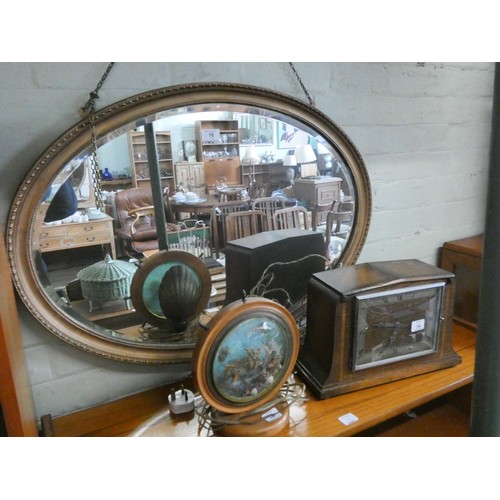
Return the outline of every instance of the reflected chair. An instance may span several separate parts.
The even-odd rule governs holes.
[[[318,230],[319,226],[325,227],[327,221],[327,217],[328,213],[336,210],[337,200],[335,200],[332,202],[327,204],[317,205],[313,207],[312,212],[312,228],[314,231]]]
[[[267,230],[267,216],[263,211],[257,210],[249,210],[247,211],[234,212],[227,215],[225,220],[227,241],[231,241],[256,234]]]
[[[286,207],[286,203],[284,199],[279,197],[266,197],[256,198],[252,203],[252,210],[258,210],[264,212],[266,219],[266,227],[270,230],[274,229],[273,222],[273,216],[276,210],[282,209]]]
[[[325,256],[328,260],[330,269],[334,265],[335,261],[339,258],[348,236],[351,229],[354,214],[353,211],[330,211],[327,215],[327,219],[325,233]]]
[[[304,229],[309,230],[310,226],[307,209],[302,206],[295,206],[293,207],[288,207],[281,209],[275,211],[273,215],[273,228],[278,230],[283,229]]]
[[[226,233],[226,227],[225,220],[228,215],[235,212],[246,211],[250,209],[248,202],[243,200],[235,200],[237,201],[221,202],[212,208],[210,218],[210,226],[212,241],[212,245],[214,249],[215,257],[217,260],[220,256],[220,252],[225,246],[227,240]]]
[[[327,217],[327,221],[326,230],[327,234],[334,236],[345,237],[349,232],[352,225],[353,217],[353,211],[333,211],[328,213]]]
[[[118,192],[115,196],[116,222],[115,234],[122,244],[123,250],[130,256],[136,257],[143,254],[146,251],[157,250],[159,246],[152,195],[151,191],[143,188],[132,188]],[[167,223],[167,230],[177,230],[177,225],[172,223]]]

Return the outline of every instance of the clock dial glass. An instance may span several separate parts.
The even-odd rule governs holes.
[[[352,370],[359,370],[403,360],[436,352],[443,293],[445,282],[435,283],[389,290],[382,292],[357,295],[354,302],[355,312],[355,330],[352,361]]]

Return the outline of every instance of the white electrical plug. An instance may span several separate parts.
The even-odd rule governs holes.
[[[176,391],[172,389],[168,397],[169,408],[172,413],[177,414],[187,413],[194,410],[194,396],[193,392],[187,389],[182,388]]]

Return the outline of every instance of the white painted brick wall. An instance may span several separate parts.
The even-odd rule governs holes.
[[[426,63],[422,66],[412,63],[308,63],[295,65],[316,106],[346,131],[361,152],[370,175],[373,193],[373,214],[367,242],[358,262],[416,257],[436,265],[440,246],[444,241],[470,236],[483,231],[488,170],[494,67],[493,63]],[[44,149],[59,135],[80,119],[79,110],[107,67],[102,63],[0,63],[0,175],[0,221],[5,222],[11,201],[21,180]],[[61,341],[41,327],[20,304],[21,325],[37,414],[60,415],[152,387],[186,375],[187,366],[149,366],[120,363],[93,356]],[[306,101],[306,97],[287,63],[194,63],[117,63],[101,91],[96,107],[101,108],[126,97],[154,88],[190,82],[224,81],[256,85],[283,92]]]

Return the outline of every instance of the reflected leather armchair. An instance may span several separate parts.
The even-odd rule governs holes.
[[[142,254],[146,251],[159,249],[159,245],[154,210],[152,194],[150,190],[139,188],[131,188],[117,193],[115,197],[116,218],[117,226],[114,231],[117,237],[122,243],[123,249],[128,255],[136,257],[138,254]],[[167,230],[177,230],[177,225],[172,223],[167,223]]]

